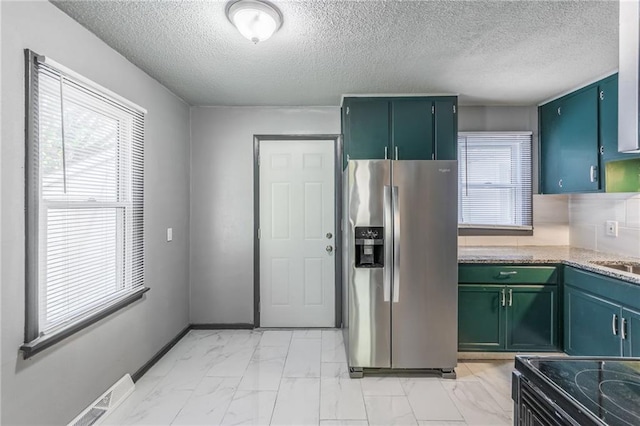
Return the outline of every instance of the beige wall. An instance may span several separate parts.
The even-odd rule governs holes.
[[[530,236],[479,236],[459,237],[459,246],[525,246],[548,245],[569,245],[570,240],[569,221],[568,196],[564,195],[533,195],[533,218],[534,234]]]
[[[640,194],[634,193],[628,193],[620,194],[610,193],[608,194],[583,194],[570,196],[570,240],[572,246],[604,252],[640,257]],[[608,220],[618,221],[619,232],[617,237],[607,236],[605,230],[605,223]]]

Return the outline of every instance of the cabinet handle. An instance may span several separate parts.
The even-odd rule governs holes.
[[[591,167],[590,165],[590,181],[592,182],[596,182],[597,180],[597,167],[592,165]]]
[[[624,341],[626,339],[627,335],[627,320],[624,318],[622,318],[621,333],[621,337]]]
[[[506,298],[505,289],[502,289],[501,292],[501,306],[506,306]]]
[[[563,181],[561,178],[558,183],[559,187],[562,188],[563,186]]]
[[[384,151],[384,159],[387,160],[388,158],[388,147],[385,146]]]
[[[612,331],[613,335],[618,335],[618,318],[617,314],[613,314],[612,319]]]
[[[395,148],[395,160],[399,160],[399,150],[397,145]]]
[[[510,306],[511,307],[513,303],[513,293],[512,289],[509,289],[509,299],[508,306]]]
[[[501,276],[506,276],[515,275],[519,272],[515,271],[500,271],[499,274]]]

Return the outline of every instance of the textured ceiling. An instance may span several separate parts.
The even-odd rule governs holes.
[[[273,0],[284,16],[283,27],[270,39],[256,46],[242,37],[225,17],[226,2],[215,1],[54,1],[57,6],[189,103],[195,105],[340,105],[340,94],[459,93],[461,104],[495,104],[530,105],[616,70],[618,65],[618,1],[295,1]]]

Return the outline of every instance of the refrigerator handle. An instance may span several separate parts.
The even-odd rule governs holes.
[[[384,248],[384,266],[383,289],[383,298],[384,302],[390,302],[391,298],[391,276],[393,256],[392,255],[392,247],[391,242],[393,238],[392,229],[391,193],[391,188],[387,184],[383,188],[383,200],[384,234],[385,245]]]
[[[393,186],[392,193],[393,217],[393,302],[397,303],[399,300],[400,272],[400,225],[401,227],[399,208],[399,192],[397,186]]]

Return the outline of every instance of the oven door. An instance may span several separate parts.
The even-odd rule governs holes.
[[[514,371],[512,375],[512,397],[514,401],[514,425],[519,426],[582,426],[574,420],[563,410],[546,397],[539,389],[527,381],[520,372]]]

